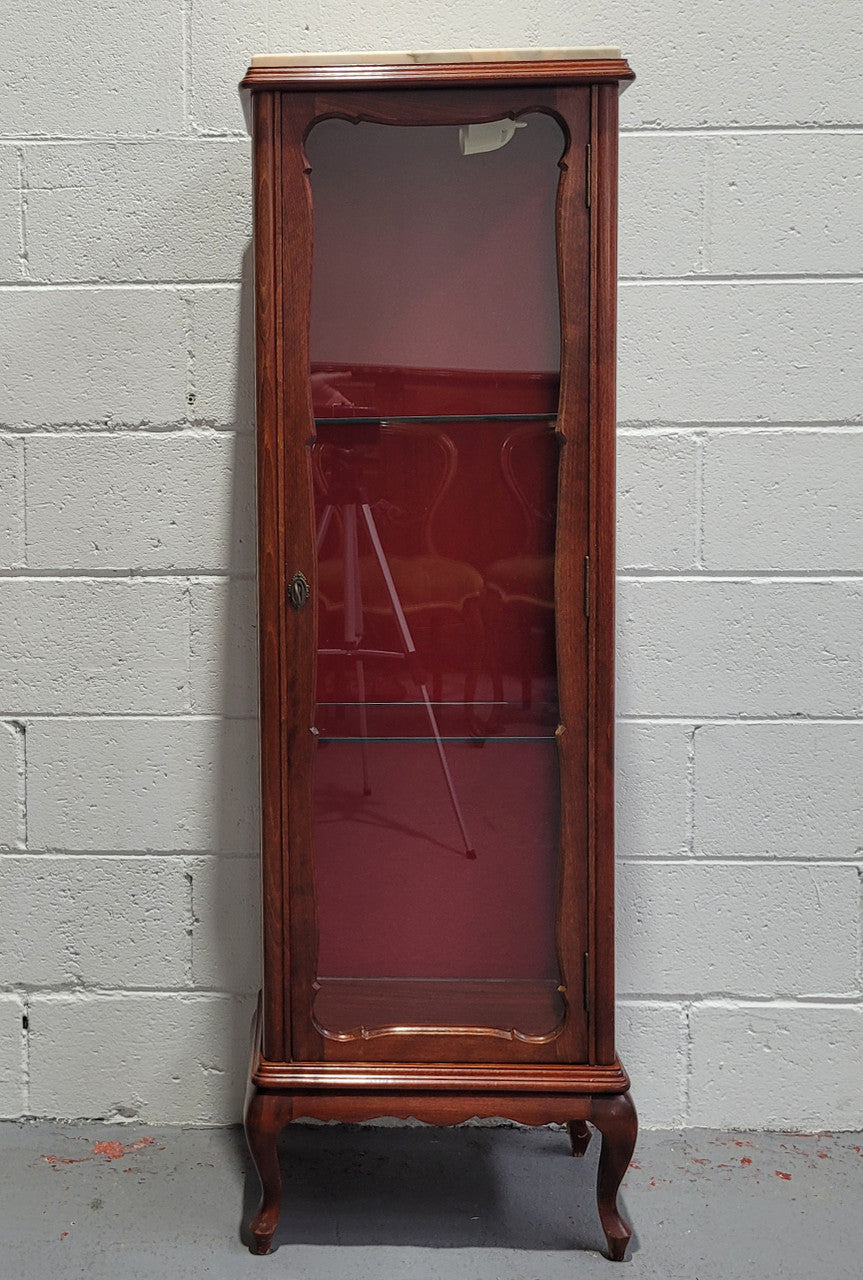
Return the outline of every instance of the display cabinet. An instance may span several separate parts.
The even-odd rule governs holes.
[[[264,965],[245,1124],[264,1195],[250,1228],[255,1252],[268,1252],[281,1209],[277,1135],[293,1117],[355,1121],[390,1115],[449,1125],[476,1116],[568,1125],[574,1154],[584,1153],[592,1124],[602,1133],[597,1202],[611,1257],[622,1259],[630,1233],[615,1200],[636,1139],[636,1116],[614,1042],[613,917],[613,656],[617,98],[631,72],[616,49],[255,59],[243,84],[251,92],[254,166]]]

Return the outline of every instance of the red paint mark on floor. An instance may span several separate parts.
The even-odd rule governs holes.
[[[123,1144],[119,1142],[97,1142],[92,1149],[94,1155],[104,1155],[112,1159],[119,1159],[133,1151],[153,1145],[154,1141],[153,1137],[145,1137],[132,1144]]]
[[[704,1166],[710,1162],[704,1158],[691,1157],[692,1162]]]
[[[752,1148],[753,1146],[752,1142],[741,1140],[734,1140],[734,1144],[739,1147],[744,1148]]]
[[[63,1231],[65,1232],[61,1233],[59,1238],[61,1241],[68,1237],[68,1232]]]
[[[630,1169],[641,1170],[641,1166],[637,1163],[633,1161],[631,1161],[628,1166]]]
[[[774,1171],[777,1177],[783,1180],[790,1181],[791,1179],[791,1174],[786,1172],[778,1171]]]
[[[829,1158],[829,1153],[825,1151],[817,1151],[816,1156],[820,1159],[825,1159]]]
[[[131,1144],[125,1144],[118,1142],[98,1142],[93,1145],[91,1155],[77,1158],[63,1158],[52,1155],[43,1155],[42,1159],[51,1166],[55,1168],[59,1165],[70,1165],[89,1161],[95,1156],[106,1156],[112,1160],[126,1156],[131,1152],[152,1146],[156,1140],[148,1135]]]
[[[752,1163],[752,1159],[748,1157],[742,1157],[739,1163],[743,1166],[750,1166]]]

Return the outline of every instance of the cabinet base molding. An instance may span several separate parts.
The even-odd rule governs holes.
[[[583,1155],[590,1140],[590,1124],[603,1135],[597,1182],[597,1204],[611,1260],[622,1261],[632,1232],[617,1208],[617,1192],[634,1150],[638,1119],[628,1091],[629,1079],[618,1060],[610,1067],[549,1065],[524,1067],[469,1064],[410,1064],[276,1063],[263,1060],[260,1051],[260,1013],[256,1014],[244,1119],[247,1140],[262,1187],[261,1203],[249,1226],[253,1254],[269,1253],[281,1210],[281,1177],[277,1149],[278,1135],[290,1121],[306,1119],[352,1123],[386,1117],[413,1119],[436,1125],[453,1125],[475,1118],[502,1118],[528,1125],[566,1124],[574,1156]]]

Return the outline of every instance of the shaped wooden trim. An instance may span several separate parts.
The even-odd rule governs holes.
[[[526,84],[533,86],[577,85],[626,82],[636,78],[627,61],[622,59],[539,60],[535,62],[441,63],[413,63],[380,65],[370,64],[266,67],[250,66],[240,87],[251,90],[294,90],[424,88],[451,86],[514,86]]]

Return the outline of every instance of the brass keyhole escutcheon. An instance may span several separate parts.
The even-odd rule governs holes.
[[[296,610],[300,610],[306,603],[310,595],[310,587],[308,582],[302,572],[297,571],[291,580],[288,587],[288,599],[291,606]]]

